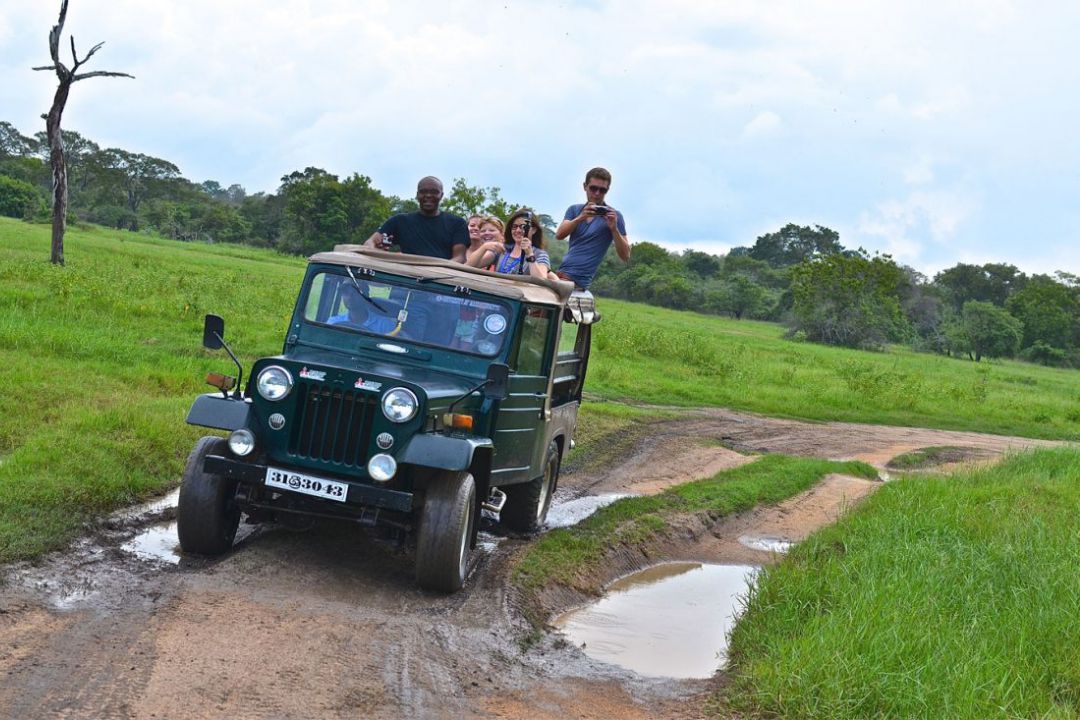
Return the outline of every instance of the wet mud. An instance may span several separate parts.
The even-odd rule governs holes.
[[[702,700],[723,674],[704,679],[655,677],[592,658],[554,629],[538,635],[524,617],[524,601],[509,583],[515,557],[532,539],[482,532],[470,578],[461,592],[448,596],[425,593],[414,585],[412,547],[377,533],[338,523],[320,523],[305,531],[272,526],[247,526],[232,552],[214,561],[175,553],[174,497],[105,519],[65,552],[0,570],[0,717],[220,718],[470,717],[489,718],[687,718],[700,716]],[[975,448],[981,459],[1048,442],[965,433],[789,421],[723,411],[705,411],[657,424],[630,456],[599,472],[570,472],[561,479],[552,514],[554,524],[576,522],[616,496],[652,493],[746,462],[765,452],[868,461],[881,468],[896,455],[931,446]],[[881,483],[833,475],[803,495],[707,526],[695,525],[646,553],[613,554],[603,586],[626,574],[664,560],[756,566],[778,561],[784,550],[850,508]],[[571,608],[551,592],[542,609],[552,617]]]

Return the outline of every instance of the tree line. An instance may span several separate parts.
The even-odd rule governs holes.
[[[591,288],[597,294],[683,310],[786,323],[795,338],[843,346],[876,350],[889,343],[903,343],[920,350],[980,360],[985,357],[1015,357],[1050,365],[1080,368],[1080,278],[1069,273],[1027,275],[1009,264],[956,265],[930,278],[885,256],[844,248],[837,233],[827,227],[788,225],[720,256],[693,250],[676,253],[649,242],[634,243],[632,263],[622,264],[609,252]],[[152,231],[177,240],[242,243],[304,256],[339,244],[363,242],[391,214],[416,210],[416,200],[382,193],[369,177],[355,173],[343,179],[315,166],[287,174],[275,193],[248,193],[238,184],[224,186],[217,181],[191,182],[168,160],[114,148],[103,148],[74,131],[63,131],[70,187],[69,220],[135,231]],[[45,132],[26,137],[9,123],[0,121],[0,215],[48,222],[51,181]],[[442,209],[464,216],[476,213],[507,217],[519,206],[502,198],[499,188],[473,186],[457,177],[446,194]],[[554,242],[549,249],[556,268],[566,247]],[[554,219],[542,214],[541,220],[551,235]]]

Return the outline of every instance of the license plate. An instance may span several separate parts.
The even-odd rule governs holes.
[[[269,487],[278,488],[322,498],[342,502],[346,501],[349,486],[344,483],[276,468],[268,467],[265,478],[265,485]]]

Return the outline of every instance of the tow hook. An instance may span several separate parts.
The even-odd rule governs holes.
[[[506,502],[507,498],[506,494],[496,487],[492,487],[488,499],[482,504],[482,508],[494,513],[500,513]]]

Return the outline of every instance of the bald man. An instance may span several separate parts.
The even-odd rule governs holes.
[[[418,182],[416,198],[419,205],[419,212],[394,215],[383,223],[381,227],[365,242],[364,246],[387,250],[396,244],[403,253],[414,254],[453,260],[462,263],[466,262],[466,249],[469,245],[468,229],[465,220],[455,215],[439,211],[439,206],[443,197],[443,186],[440,179],[428,176]]]

